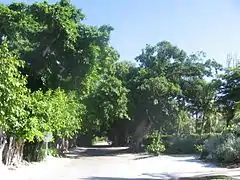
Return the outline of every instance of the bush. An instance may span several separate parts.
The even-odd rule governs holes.
[[[172,138],[172,140],[170,142],[169,146],[166,151],[167,153],[172,154],[189,154],[197,152],[195,150],[195,145],[197,144],[197,140],[191,136],[184,136],[182,137],[176,137]]]
[[[151,144],[147,145],[146,148],[147,152],[153,155],[157,156],[164,152],[165,150],[165,146],[161,140],[160,135],[157,133],[153,133],[152,136],[152,140]]]
[[[236,163],[240,161],[240,137],[237,137],[236,134],[230,133],[224,133],[224,134],[209,138],[209,139],[205,141],[203,148],[203,153],[202,151],[201,157],[208,160],[217,161],[215,162],[230,163],[234,162]]]
[[[49,148],[48,151],[48,155],[55,157],[60,157],[62,156],[58,153],[57,149],[52,147],[53,148]]]
[[[219,145],[223,139],[221,135],[215,135],[217,136],[213,136],[206,140],[205,141],[203,147],[202,153],[201,154],[201,158],[210,159],[216,159],[216,151]]]
[[[163,141],[166,147],[166,153],[173,154],[193,154],[198,153],[202,151],[202,145],[203,145],[205,140],[212,136],[215,136],[212,134],[205,134],[201,135],[195,134],[191,134],[189,135],[173,136],[166,135],[168,136],[162,136]]]
[[[204,134],[200,135],[196,134],[189,134],[187,135],[183,135],[179,136],[173,135],[159,135],[160,142],[164,145],[165,149],[165,151],[163,152],[170,154],[189,154],[202,153],[203,149],[203,145],[205,140],[209,139],[209,138],[217,136],[219,134]],[[151,135],[146,138],[145,138],[143,142],[145,147],[147,147],[153,144],[153,135]],[[156,139],[156,134],[155,137]]]

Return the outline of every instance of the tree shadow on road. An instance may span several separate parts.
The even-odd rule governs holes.
[[[199,158],[189,157],[188,159],[184,158],[185,159],[179,159],[175,161],[182,162],[188,162],[201,164],[203,167],[207,167],[213,169],[217,168],[218,167],[213,164],[204,162],[200,159]]]
[[[148,176],[149,176],[155,179],[157,178],[170,179],[187,180],[232,180],[233,178],[224,175],[220,175],[217,173],[210,173],[212,172],[206,173],[200,173],[199,175],[195,175],[193,174],[197,172],[188,172],[188,174],[189,174],[193,173],[191,177],[185,177],[181,175],[183,173],[144,173],[141,175]],[[184,174],[186,173],[185,171]]]
[[[156,157],[156,156],[148,154],[138,154],[140,155],[132,160],[141,160],[151,158]]]
[[[175,179],[182,180],[218,180],[232,180],[232,178],[225,176],[210,176],[194,177],[182,177],[176,178],[176,176],[172,176],[167,174],[160,174],[157,176],[152,176],[152,178],[129,178],[113,177],[93,177],[85,178],[85,179],[86,180],[154,180],[177,180]],[[84,178],[80,178],[79,180],[83,180]]]
[[[87,180],[153,180],[153,178],[127,178],[115,177],[91,177],[86,179]],[[158,179],[154,178],[156,180],[166,180],[161,178]],[[82,180],[84,179],[80,179],[78,180]]]
[[[71,150],[67,153],[65,153],[65,156],[69,158],[89,157],[109,156],[115,156],[123,154],[127,154],[131,153],[131,152],[130,148],[126,147],[120,147],[98,146],[94,146],[92,147],[77,147]]]

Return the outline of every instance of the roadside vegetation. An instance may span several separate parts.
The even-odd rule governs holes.
[[[85,16],[82,11],[76,8],[68,0],[61,0],[57,3],[37,2],[32,4],[14,3],[8,5],[0,4],[0,149],[0,160],[7,165],[16,164],[23,160],[32,161],[41,161],[44,157],[44,139],[46,132],[52,132],[53,140],[50,145],[50,151],[56,157],[70,147],[90,145],[101,137],[106,137],[115,146],[130,146],[135,153],[145,149],[156,156],[162,153],[175,154],[199,153],[203,159],[226,163],[240,163],[240,128],[239,124],[240,116],[240,68],[237,64],[225,67],[210,58],[203,52],[188,54],[182,49],[167,41],[161,41],[154,45],[146,45],[134,60],[122,61],[118,53],[109,43],[112,27],[108,25],[103,25],[98,27],[87,25],[83,23]]]

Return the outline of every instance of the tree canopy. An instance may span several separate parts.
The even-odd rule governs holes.
[[[230,120],[239,119],[239,107],[240,71],[239,67],[223,69],[222,65],[211,59],[203,52],[198,52],[190,54],[168,41],[161,41],[155,45],[146,45],[134,60],[122,61],[119,54],[110,44],[111,33],[114,29],[110,25],[94,26],[87,25],[83,21],[86,15],[67,0],[61,0],[52,5],[47,2],[36,2],[32,4],[14,3],[8,5],[0,4],[0,87],[0,128],[4,131],[7,138],[13,137],[16,142],[20,141],[27,146],[32,143],[40,144],[43,140],[45,133],[51,131],[54,135],[54,142],[58,139],[72,139],[87,135],[92,139],[96,136],[107,136],[111,139],[122,144],[127,144],[130,138],[132,146],[139,147],[144,136],[152,131],[157,130],[163,134],[172,134],[176,135],[197,133],[199,134],[217,132],[221,131],[223,121],[228,125],[236,122]]]

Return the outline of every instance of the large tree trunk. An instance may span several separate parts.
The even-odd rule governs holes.
[[[61,138],[61,150],[64,154],[64,152],[68,152],[69,148],[69,140],[65,138]]]
[[[6,165],[18,165],[23,159],[23,154],[24,142],[19,140],[17,141],[14,137],[10,136],[11,137],[7,137],[7,143],[5,145],[3,149],[3,163]]]
[[[152,123],[149,123],[149,122],[145,120],[141,122],[137,128],[132,138],[131,147],[131,149],[135,152],[140,152],[141,148],[141,145],[144,137],[150,130],[152,126]]]
[[[78,137],[73,137],[72,139],[62,138],[56,138],[56,143],[53,144],[54,148],[56,148],[57,152],[60,154],[68,152],[70,148],[72,148],[76,147],[76,138]]]
[[[144,137],[151,129],[153,124],[153,120],[152,122],[151,118],[148,113],[148,110],[146,110],[147,118],[147,120],[145,120],[141,121],[141,122],[137,127],[135,133],[133,134],[132,141],[130,146],[133,151],[135,152],[139,152],[141,149],[141,145]]]
[[[3,151],[5,146],[7,142],[4,136],[0,134],[0,167],[2,165],[3,161]]]

